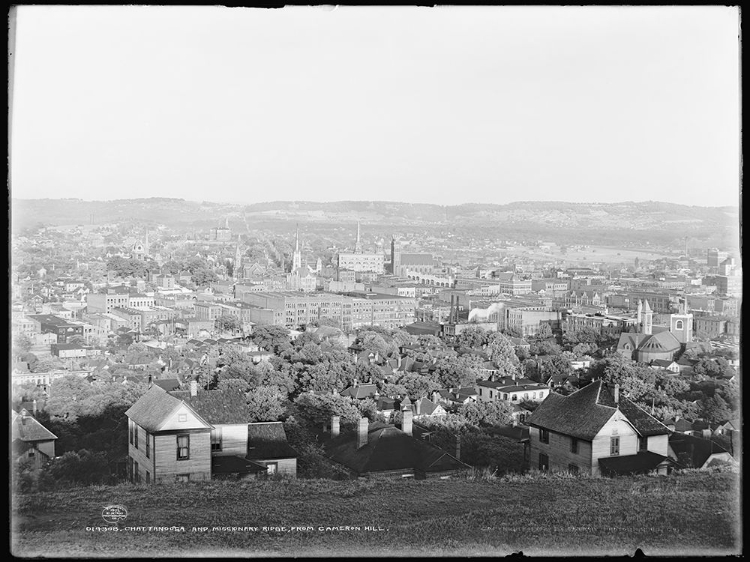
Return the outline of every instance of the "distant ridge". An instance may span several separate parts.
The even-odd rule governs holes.
[[[442,225],[457,228],[489,229],[493,237],[516,234],[528,237],[569,237],[571,241],[603,236],[613,239],[628,233],[646,241],[651,235],[662,240],[675,240],[686,236],[704,240],[727,237],[732,240],[739,225],[739,207],[703,207],[653,201],[642,202],[590,203],[521,201],[505,204],[468,203],[446,206],[428,203],[417,204],[385,201],[337,201],[333,202],[275,201],[242,205],[237,204],[189,201],[178,198],[154,197],[105,201],[86,201],[79,199],[11,199],[11,222],[13,231],[36,225],[82,225],[126,222],[147,225],[163,224],[170,227],[205,230],[226,220],[236,225],[240,222],[250,228],[270,227],[274,230],[285,228],[284,221],[307,223],[313,228],[330,228],[360,222],[372,230],[379,229],[404,230]]]

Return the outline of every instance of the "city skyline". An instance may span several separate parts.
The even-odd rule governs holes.
[[[740,127],[738,9],[730,7],[656,7],[288,8],[277,10],[230,9],[218,7],[125,7],[23,6],[15,10],[15,46],[11,43],[10,181],[12,198],[75,198],[93,200],[163,197],[245,204],[279,201],[392,201],[446,205],[532,201],[591,202],[659,201],[704,206],[740,205]]]

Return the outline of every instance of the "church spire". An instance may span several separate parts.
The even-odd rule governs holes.
[[[301,262],[301,253],[299,247],[299,228],[297,224],[295,239],[295,249],[293,254],[292,271],[301,268],[302,263]]]
[[[237,244],[235,253],[234,268],[234,276],[238,281],[241,277],[240,273],[241,263],[242,256],[240,247],[241,237],[238,233]]]
[[[357,235],[355,245],[355,253],[362,253],[362,249],[360,233],[360,223],[358,220],[357,225]]]

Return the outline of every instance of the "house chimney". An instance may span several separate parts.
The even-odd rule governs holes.
[[[363,417],[359,419],[357,442],[357,450],[367,445],[368,439],[368,418]]]
[[[619,384],[615,384],[614,389],[614,400],[615,404],[618,404],[619,402]]]
[[[335,415],[331,417],[331,437],[334,438],[338,436],[340,432],[340,416]]]
[[[356,377],[353,382],[353,387],[357,387],[358,385],[358,380]]]
[[[410,408],[402,411],[402,431],[408,435],[412,436],[412,421],[413,413]]]
[[[36,419],[37,411],[37,400],[35,399],[34,398],[32,402],[33,411],[33,415]]]
[[[191,397],[195,397],[197,396],[197,392],[198,386],[197,380],[194,379],[190,381],[190,393]]]
[[[455,458],[460,461],[461,459],[461,436],[457,434],[456,439],[456,449]]]

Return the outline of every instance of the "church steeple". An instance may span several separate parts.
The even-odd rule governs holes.
[[[292,271],[301,268],[302,263],[301,262],[301,253],[299,247],[299,229],[297,224],[295,239],[295,249],[293,254]]]
[[[240,273],[242,256],[240,246],[240,235],[238,234],[237,244],[235,253],[234,266],[234,276],[238,281],[241,277]]]
[[[360,234],[360,223],[358,220],[357,225],[357,233],[355,245],[355,250],[354,250],[356,254],[360,254],[363,252],[362,249]]]
[[[652,334],[653,316],[652,310],[647,300],[645,300],[643,312],[643,333],[650,335]]]

